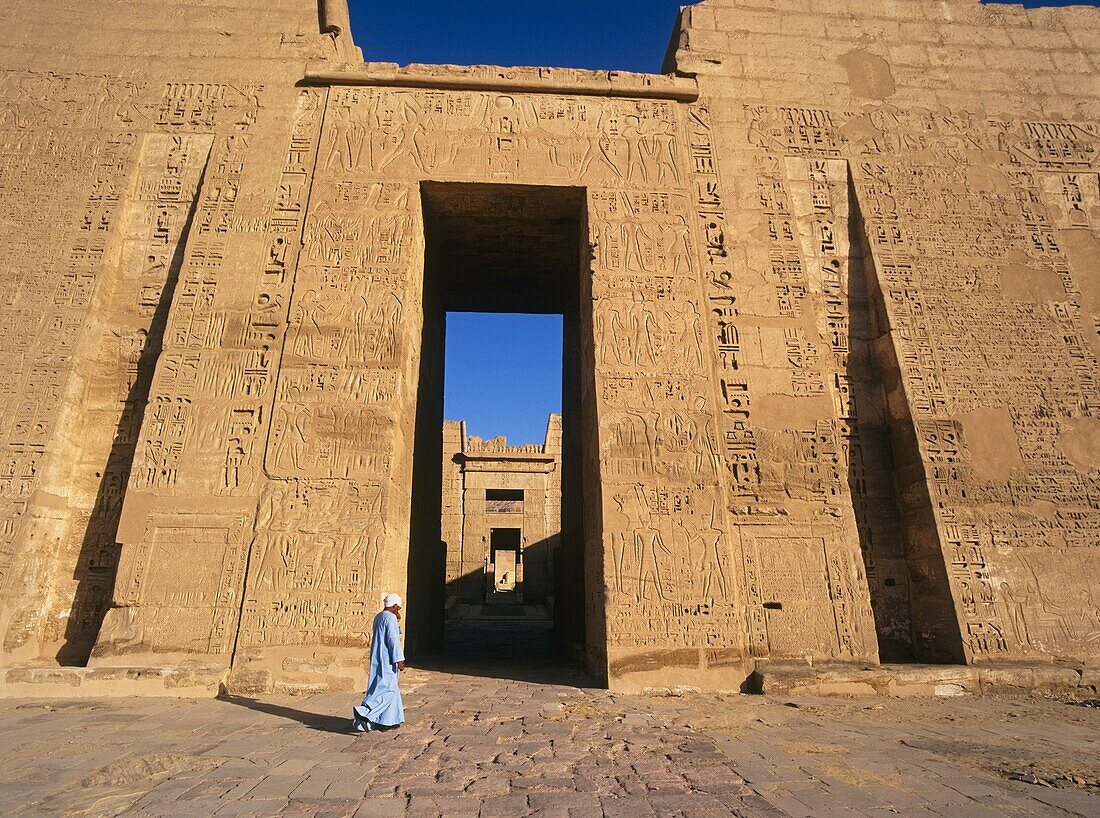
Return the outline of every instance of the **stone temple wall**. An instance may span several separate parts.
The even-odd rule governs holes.
[[[725,196],[716,218],[729,246],[728,267],[740,346],[738,372],[721,373],[743,393],[759,482],[746,487],[754,501],[735,517],[749,582],[750,640],[764,652],[798,654],[830,605],[839,610],[841,585],[823,579],[833,543],[858,541],[883,657],[937,660],[1095,659],[1100,631],[1100,455],[1098,197],[1100,13],[1090,8],[1024,10],[1020,7],[953,1],[833,0],[760,2],[711,0],[686,10],[672,60],[680,71],[696,72],[713,128]],[[768,609],[769,599],[791,595],[791,578],[809,610]],[[757,520],[762,498],[779,516]]]
[[[578,313],[587,664],[598,677],[626,691],[652,684],[736,687],[760,661],[1096,661],[1100,646],[1100,419],[1097,255],[1100,13],[1085,8],[1031,11],[964,0],[709,0],[684,10],[664,77],[563,69],[364,65],[350,40],[341,1],[53,2],[0,10],[0,291],[3,382],[0,446],[0,634],[3,662],[231,666],[236,689],[358,685],[378,594],[405,588],[409,557],[414,429],[426,311],[423,181],[441,184],[485,218],[539,219],[551,189],[578,191],[583,210]],[[500,214],[458,185],[513,185]]]
[[[260,434],[260,402],[272,393],[278,362],[266,316],[287,293],[259,295],[271,279],[268,270],[293,260],[299,236],[321,97],[294,88],[308,62],[355,56],[347,31],[323,33],[316,3],[222,2],[59,2],[5,5],[0,14],[0,273],[3,277],[3,420],[0,492],[0,638],[5,659],[86,662],[111,599],[119,555],[119,524],[126,487],[178,496],[181,503],[157,521],[159,548],[181,555],[177,565],[160,552],[151,576],[127,579],[136,585],[151,583],[164,606],[186,609],[200,596],[218,597],[218,608],[239,609],[240,600],[222,586],[212,553],[253,523],[255,501],[243,512],[228,495],[248,479],[252,433]],[[233,629],[206,621],[209,653],[229,651]],[[219,500],[194,507],[190,468]],[[156,362],[180,379],[149,398]],[[227,588],[245,560],[236,556],[224,565]],[[213,527],[197,538],[189,530],[194,521]],[[168,628],[191,627],[178,610]],[[150,425],[139,445],[143,415]],[[131,471],[137,451],[144,466]],[[200,463],[193,446],[207,449]]]

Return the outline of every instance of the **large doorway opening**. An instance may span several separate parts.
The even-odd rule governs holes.
[[[446,592],[444,619],[444,651],[453,654],[512,657],[546,655],[554,651],[553,627],[556,596],[554,573],[561,543],[562,430],[563,319],[561,315],[448,313],[446,321],[445,388],[442,477],[441,546],[446,552]]]
[[[582,523],[583,425],[591,417],[582,407],[583,373],[590,379],[593,367],[582,360],[582,276],[588,269],[583,188],[425,182],[421,189],[425,237],[423,319],[414,447],[406,635],[407,652],[414,660],[444,656],[448,661],[475,662],[487,658],[517,659],[552,652],[583,656],[585,643],[584,534]],[[549,415],[542,444],[525,440],[516,443],[469,434],[461,418],[449,419],[444,412],[448,314],[505,313],[560,317],[560,412]]]

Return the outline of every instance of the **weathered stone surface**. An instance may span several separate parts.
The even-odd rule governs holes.
[[[224,683],[225,669],[216,667],[148,668],[113,667],[92,669],[75,667],[53,668],[38,668],[28,667],[0,671],[0,698],[41,697],[81,698],[122,697],[170,697],[187,698],[216,696]]]
[[[1100,795],[1100,756],[1096,752],[1100,709],[1046,698],[837,699],[693,694],[655,698],[620,696],[593,689],[585,679],[532,661],[520,667],[491,667],[489,675],[469,675],[461,669],[405,672],[407,724],[395,732],[355,737],[347,731],[350,696],[237,698],[189,702],[150,699],[1,701],[0,706],[0,810],[6,816],[76,815],[411,816],[630,818],[689,815],[770,818],[817,816],[1095,816]]]
[[[1028,664],[986,664],[971,666],[886,665],[870,668],[830,665],[815,667],[778,662],[760,661],[749,686],[752,691],[772,695],[860,696],[865,695],[950,697],[959,695],[1040,693],[1088,698],[1095,695],[1094,672],[1081,668]]]
[[[1100,503],[1097,246],[1100,215],[1099,13],[1085,8],[1029,10],[968,0],[705,1],[685,9],[664,76],[554,69],[363,64],[339,0],[109,2],[12,4],[0,11],[0,348],[5,352],[0,474],[0,643],[4,664],[178,667],[189,662],[228,670],[249,689],[358,688],[371,618],[383,591],[407,591],[410,647],[430,647],[441,629],[447,565],[440,531],[443,313],[449,308],[560,311],[566,318],[559,601],[561,640],[580,649],[595,676],[622,690],[739,687],[760,659],[875,667],[877,662],[1095,664],[1100,646]]]

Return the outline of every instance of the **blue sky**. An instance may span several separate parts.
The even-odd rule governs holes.
[[[558,66],[582,68],[659,71],[677,16],[682,0],[415,0],[350,0],[354,38],[369,60],[400,62]],[[1066,0],[1029,1],[1027,6],[1072,5]],[[1100,0],[1089,0],[1083,4],[1100,6]]]
[[[680,0],[540,0],[350,0],[354,38],[369,61],[558,66],[658,72],[681,5]],[[470,433],[486,437],[504,434],[514,443],[542,442],[547,414],[561,409],[561,320],[555,317],[452,314],[448,322],[445,417],[468,420]],[[1070,5],[1064,0],[1048,0],[1027,5]],[[1100,0],[1090,0],[1089,5],[1100,5]]]
[[[468,421],[468,433],[488,438],[504,434],[512,444],[543,443],[548,413],[561,411],[561,366],[562,316],[466,313],[449,313],[447,319],[445,394],[444,414],[447,419]]]

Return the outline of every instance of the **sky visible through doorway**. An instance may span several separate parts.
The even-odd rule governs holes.
[[[446,419],[468,421],[467,433],[485,438],[505,435],[510,445],[544,442],[548,414],[562,412],[562,315],[548,315],[468,313],[447,313],[445,359],[444,414]]]
[[[419,0],[410,3],[392,0],[349,0],[354,38],[367,60],[399,63],[525,65],[659,72],[680,8],[687,0]],[[489,438],[504,433],[512,444],[542,442],[548,413],[561,411],[561,317],[451,314],[448,321],[445,416],[469,421],[469,433]],[[1100,0],[1024,0],[1027,7],[1078,5],[1100,6]]]

